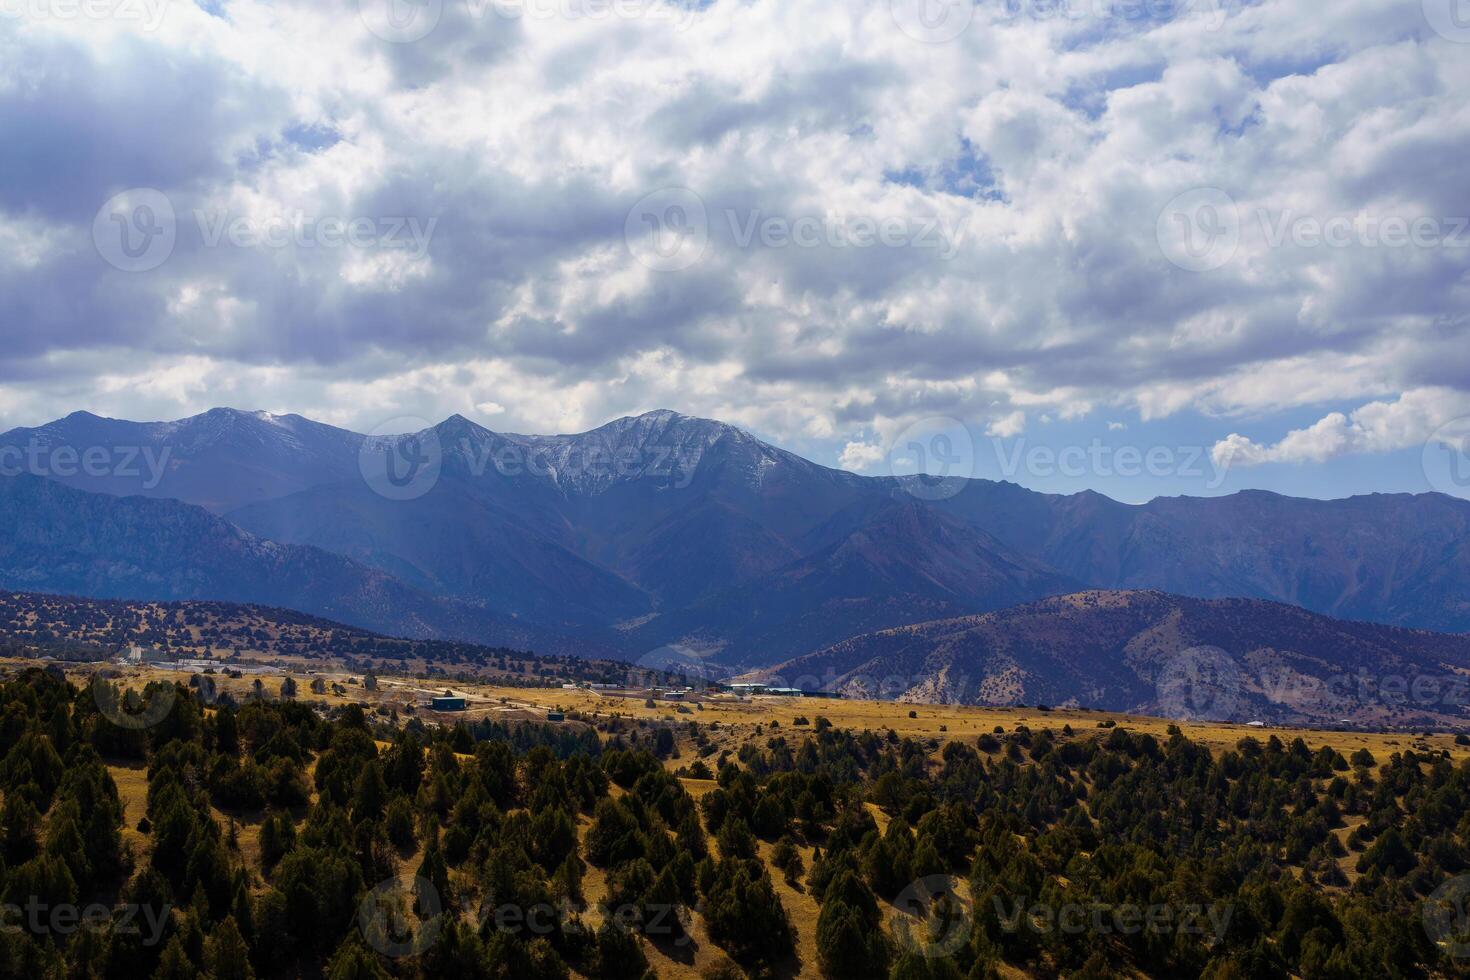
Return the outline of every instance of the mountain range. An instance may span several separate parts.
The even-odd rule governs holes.
[[[1005,610],[872,632],[751,675],[756,681],[925,703],[1074,706],[1223,721],[1329,725],[1346,722],[1392,726],[1462,724],[1470,717],[1470,637],[1328,618],[1287,604],[1251,599],[1196,599],[1152,591],[1089,591],[1046,599]]]
[[[933,502],[913,478],[866,477],[818,465],[724,423],[657,410],[572,436],[498,434],[458,415],[418,432],[378,439],[291,415],[218,409],[176,422],[136,423],[77,413],[43,426],[0,434],[0,587],[124,598],[229,600],[288,606],[373,630],[634,659],[672,644],[732,669],[770,666],[899,627],[989,613],[1052,596],[1088,590],[1160,590],[1186,597],[1270,600],[1333,617],[1447,632],[1470,632],[1470,502],[1438,494],[1364,496],[1324,502],[1253,491],[1215,498],[1165,498],[1130,506],[1093,493],[1051,496],[999,481],[969,480],[954,495]]]

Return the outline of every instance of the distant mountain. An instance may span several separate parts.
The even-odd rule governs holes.
[[[1470,719],[1470,637],[1337,620],[1279,603],[1246,599],[1195,599],[1151,591],[1088,591],[1044,600],[993,613],[906,626],[851,638],[754,676],[805,686],[914,701],[970,704],[1075,706],[1240,722],[1256,719],[1289,723],[1440,724]]]
[[[445,478],[424,496],[409,500],[390,500],[376,494],[360,482],[313,488],[282,500],[255,504],[231,513],[228,519],[264,537],[283,542],[316,546],[382,569],[425,592],[486,603],[500,612],[550,624],[615,622],[648,613],[651,599],[641,589],[569,549],[466,483]]]
[[[38,428],[18,428],[0,435],[0,448],[23,454],[12,458],[11,476],[17,469],[87,491],[184,500],[220,513],[260,500],[280,497],[312,486],[355,479],[362,436],[300,417],[221,408],[179,421],[142,423],[104,418],[82,411]]]
[[[0,460],[12,468],[18,451],[41,461],[22,468],[86,491],[172,498],[206,508],[263,539],[322,549],[383,573],[412,592],[477,608],[519,628],[581,638],[633,659],[666,643],[694,646],[734,665],[773,663],[875,629],[981,612],[1078,588],[1159,590],[1203,598],[1236,596],[1285,602],[1337,617],[1456,632],[1470,631],[1470,502],[1439,495],[1383,495],[1319,502],[1250,491],[1220,498],[1163,498],[1135,507],[1090,492],[1060,497],[984,480],[968,480],[954,497],[928,503],[898,479],[865,477],[817,465],[727,424],[658,410],[572,435],[541,436],[494,432],[458,415],[421,431],[382,441],[292,416],[219,409],[175,423],[130,423],[78,413],[46,426],[0,435]],[[363,465],[384,447],[432,456],[431,480],[406,495],[365,478]],[[134,475],[79,465],[87,453],[114,464],[131,452]]]
[[[688,607],[647,623],[637,634],[646,646],[661,641],[709,648],[715,661],[730,664],[765,663],[831,644],[857,630],[872,630],[915,621],[1001,608],[1074,588],[1075,583],[1014,552],[987,534],[911,499],[887,504],[838,541],[734,589],[714,593]]]
[[[107,598],[156,600],[213,599],[286,607],[381,632],[413,638],[450,638],[557,653],[597,652],[542,628],[518,623],[490,610],[422,593],[383,573],[322,549],[282,544],[260,538],[200,508],[175,501],[85,493],[34,476],[0,478],[0,588]]]
[[[760,442],[733,426],[656,411],[635,419],[622,419],[582,435],[544,437],[494,433],[457,416],[411,437],[442,456],[438,478],[423,495],[404,501],[377,496],[364,484],[330,484],[242,508],[227,515],[242,526],[274,539],[328,548],[392,572],[427,590],[488,602],[498,609],[559,624],[608,627],[686,605],[704,596],[775,571],[850,530],[830,526],[834,516],[863,498],[877,499],[863,478],[824,468]]]
[[[1124,589],[1147,588],[1208,598],[1234,596],[1277,600],[1342,618],[1360,619],[1453,632],[1470,631],[1470,502],[1440,494],[1379,494],[1335,500],[1298,499],[1261,491],[1246,491],[1219,498],[1162,497],[1143,505],[1124,505],[1092,492],[1063,497],[1033,493],[1012,485],[976,481],[963,493],[936,506],[989,531],[1006,544],[1089,586]]]

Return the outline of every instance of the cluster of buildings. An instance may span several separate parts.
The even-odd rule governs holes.
[[[755,695],[800,698],[841,699],[843,694],[833,691],[814,690],[757,683],[711,684],[708,690],[688,687],[650,687],[639,685],[623,686],[582,682],[561,684],[563,690],[614,690],[626,696],[648,697],[657,700],[681,701],[704,694],[718,693],[724,689],[740,698]]]
[[[200,658],[168,659],[167,655],[157,650],[131,645],[126,652],[113,658],[111,662],[119,666],[150,667],[161,670],[195,673],[203,673],[211,671],[226,672],[242,675],[272,675],[282,673],[282,668],[264,664],[255,664]]]
[[[759,695],[785,697],[831,699],[841,699],[843,694],[833,691],[811,690],[789,687],[772,686],[758,683],[734,683],[729,685],[730,690],[738,696],[746,696]]]

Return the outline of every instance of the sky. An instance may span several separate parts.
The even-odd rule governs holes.
[[[218,406],[296,413],[363,431],[459,413],[497,431],[572,432],[659,407],[728,421],[820,462],[878,475],[914,446],[967,473],[1062,492],[1093,488],[1125,500],[1259,488],[1316,497],[1433,489],[1470,497],[1470,6],[1463,0],[1178,0],[723,0],[685,4],[653,0],[0,0],[0,430],[84,411],[132,419],[174,419]]]

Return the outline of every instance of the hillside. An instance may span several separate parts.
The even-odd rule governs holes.
[[[852,693],[866,692],[907,701],[997,705],[1020,704],[1076,705],[1175,716],[1313,724],[1440,724],[1470,719],[1470,638],[1333,619],[1279,603],[1246,599],[1203,600],[1149,591],[1095,591],[1056,597],[1002,611],[880,631],[850,639],[755,676]]]
[[[595,655],[595,649],[476,605],[422,593],[384,572],[323,549],[278,543],[249,533],[202,508],[165,499],[119,498],[69,489],[59,483],[30,476],[0,478],[0,588],[112,598],[150,600],[207,599],[285,607],[397,636],[470,640],[555,654],[577,651]]]
[[[218,965],[227,951],[241,976],[700,978],[753,976],[850,978],[985,977],[1371,976],[1374,964],[1399,963],[1405,976],[1454,976],[1465,924],[1452,916],[1470,782],[1469,745],[1445,736],[1281,732],[1069,711],[926,708],[844,701],[820,706],[787,698],[696,697],[691,707],[614,698],[586,690],[455,685],[471,708],[448,716],[424,708],[420,683],[386,675],[369,691],[344,674],[228,678],[186,689],[148,668],[46,670],[0,664],[0,697],[20,751],[0,773],[7,800],[22,799],[37,833],[18,832],[0,881],[14,895],[57,866],[46,895],[75,906],[119,893],[135,898],[145,925],[137,942],[56,942],[43,919],[17,918],[0,945],[10,964],[47,955],[98,977],[205,975],[190,956]],[[113,682],[162,707],[147,730],[117,723]],[[130,936],[119,908],[110,935]],[[537,721],[555,704],[566,720]]]
[[[215,601],[152,602],[0,591],[0,642],[11,648],[73,660],[111,657],[136,644],[151,657],[268,662],[281,661],[319,670],[337,665],[403,671],[419,669],[462,672],[504,680],[535,680],[540,683],[565,680],[626,681],[629,669],[626,663],[569,657],[542,656],[537,653],[444,640],[403,638],[384,635],[283,608]]]
[[[708,641],[719,663],[758,664],[820,648],[849,636],[853,630],[877,630],[914,621],[1003,608],[1049,594],[1071,591],[1076,583],[1017,553],[986,533],[912,500],[890,503],[836,542],[744,585],[717,592],[683,610],[652,620],[635,634],[643,644]]]

